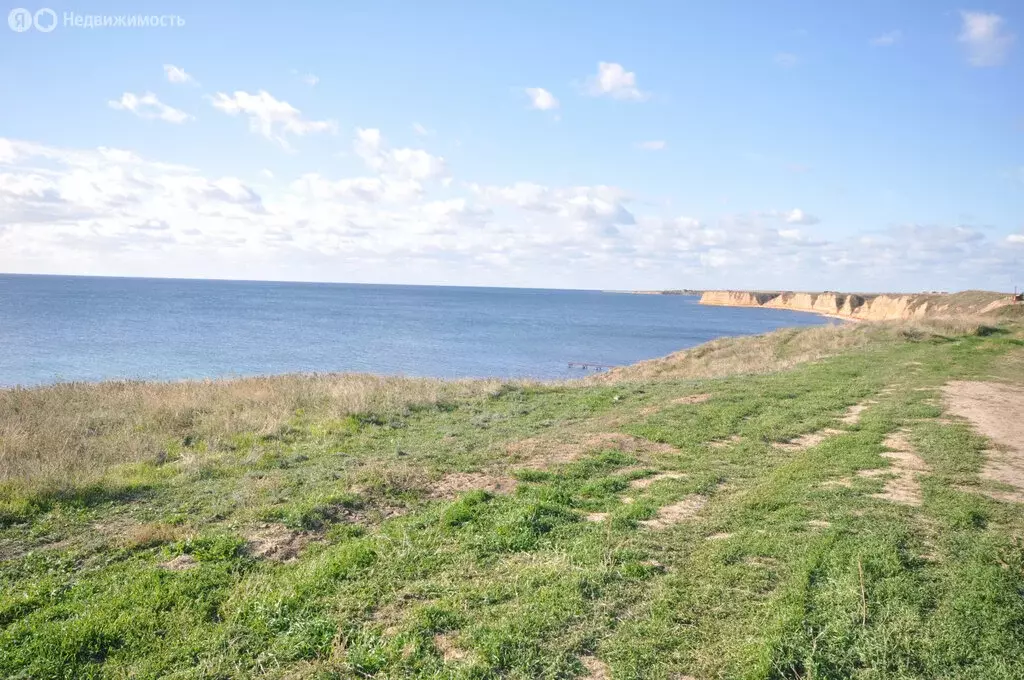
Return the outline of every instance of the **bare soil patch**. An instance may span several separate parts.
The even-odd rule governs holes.
[[[713,440],[707,443],[713,448],[724,448],[739,443],[743,439],[738,435],[734,434],[725,439]]]
[[[246,536],[247,541],[246,550],[255,557],[281,562],[293,561],[313,538],[311,534],[292,530],[281,524],[267,524],[261,526]]]
[[[708,401],[712,395],[708,393],[689,395],[671,400],[670,404],[699,404]]]
[[[871,479],[888,476],[883,491],[872,496],[892,502],[915,506],[921,505],[922,498],[919,474],[927,472],[929,468],[919,456],[915,453],[904,432],[900,431],[889,434],[882,444],[889,450],[881,454],[891,461],[890,467],[859,470],[856,476]],[[820,488],[853,487],[854,480],[851,476],[825,481]],[[808,526],[816,528],[824,528],[830,526],[826,520],[810,520]]]
[[[549,438],[530,438],[514,442],[508,446],[508,452],[523,459],[528,467],[539,469],[572,462],[593,451],[614,450],[631,453],[662,454],[670,454],[677,453],[677,449],[669,444],[660,443],[618,432],[602,432],[583,435],[569,441],[560,441]]]
[[[648,477],[632,480],[629,486],[634,489],[644,489],[658,481],[669,479],[682,479],[687,477],[687,475],[683,473],[671,472],[664,472]]]
[[[660,508],[655,518],[639,522],[644,526],[655,529],[661,529],[669,527],[691,518],[707,504],[707,497],[699,494],[692,494],[673,504]]]
[[[389,602],[377,607],[370,616],[370,620],[379,625],[386,636],[394,636],[399,632],[401,623],[411,608],[430,599],[421,592],[406,590],[399,593]]]
[[[611,680],[612,676],[609,667],[604,663],[595,657],[591,656],[586,656],[579,659],[587,671],[587,675],[580,680]]]
[[[705,393],[700,394],[688,395],[672,399],[668,401],[650,405],[639,410],[638,415],[643,416],[649,416],[658,413],[671,406],[676,405],[690,405],[699,404],[708,401],[712,395]]]
[[[862,476],[879,476],[888,472],[893,476],[887,480],[882,492],[873,496],[893,502],[915,506],[921,505],[922,498],[919,474],[928,471],[928,467],[920,457],[915,453],[904,432],[900,431],[889,434],[882,444],[890,450],[882,454],[892,462],[888,470],[861,471]]]
[[[197,567],[199,564],[197,560],[192,556],[187,554],[183,554],[160,564],[161,567],[170,571],[185,571]]]
[[[599,523],[605,521],[609,515],[609,513],[601,512],[596,512],[592,513],[588,513],[585,518],[587,521],[592,522]]]
[[[830,437],[841,433],[841,431],[829,428],[821,431],[805,434],[786,442],[775,443],[774,446],[779,449],[788,451],[803,450],[818,445],[826,439]]]
[[[610,449],[633,453],[675,453],[679,450],[670,444],[655,442],[643,438],[621,433],[607,432],[594,435],[586,440],[587,450],[605,450]]]
[[[981,472],[982,478],[1011,486],[1013,491],[984,491],[987,495],[1002,500],[1024,503],[1024,389],[1001,383],[970,381],[955,381],[944,386],[943,395],[947,409],[952,413],[968,420],[983,435],[995,443],[1001,450],[990,450],[986,452],[986,461]]]
[[[454,636],[447,634],[438,634],[434,636],[434,644],[441,653],[443,660],[447,663],[455,661],[461,661],[468,656],[468,651],[458,648],[454,643]]]
[[[846,425],[855,425],[860,422],[861,415],[869,406],[876,402],[870,401],[866,401],[861,403],[852,405],[840,419],[840,422]]]
[[[462,493],[475,490],[482,490],[495,494],[507,494],[515,490],[516,480],[510,477],[493,475],[480,472],[469,473],[458,472],[446,475],[432,487],[430,494],[431,498],[442,498],[451,499]]]
[[[128,531],[125,541],[129,546],[140,548],[169,543],[179,540],[184,534],[182,528],[160,523],[148,523],[134,527]]]

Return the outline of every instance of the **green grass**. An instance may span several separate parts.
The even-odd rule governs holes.
[[[907,334],[852,346],[838,355],[767,374],[694,380],[668,378],[552,385],[512,385],[346,415],[326,409],[297,409],[273,428],[235,428],[221,435],[207,422],[199,435],[161,434],[163,455],[118,463],[94,472],[84,484],[45,485],[9,480],[0,502],[0,678],[580,678],[588,675],[582,660],[595,656],[614,678],[1024,678],[1024,511],[985,496],[978,476],[986,443],[964,423],[943,420],[936,390],[951,378],[1024,380],[1023,344],[1011,331],[979,335]],[[887,467],[882,441],[903,428],[931,471],[921,477],[923,504],[909,507],[876,497],[887,478],[858,476],[857,471]],[[269,527],[304,544],[294,561],[261,558],[246,541]],[[643,525],[664,507],[699,494],[708,501],[695,516],[661,530]],[[513,494],[444,486],[453,472],[516,481]],[[841,431],[809,449],[789,450],[774,445],[828,427]],[[585,445],[603,431],[637,436],[635,446]],[[838,421],[850,405],[873,401],[855,425]],[[181,571],[162,566],[184,554],[195,564]],[[702,403],[673,403],[691,393],[710,395]],[[544,446],[572,453],[544,461]],[[645,487],[631,483],[670,471]]]

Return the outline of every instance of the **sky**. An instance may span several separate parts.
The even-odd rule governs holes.
[[[248,2],[91,2],[38,5],[3,5],[9,26],[0,26],[0,272],[608,289],[729,288],[882,291],[1012,289],[1024,281],[1024,2],[984,0],[979,4],[923,0],[607,2],[597,0]],[[17,23],[22,7],[39,23]],[[143,12],[153,25],[129,25]]]

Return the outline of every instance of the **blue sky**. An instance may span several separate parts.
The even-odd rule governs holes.
[[[964,5],[935,2],[345,2],[330,3],[145,3],[145,14],[181,16],[184,26],[81,28],[62,24],[66,14],[114,17],[140,15],[139,2],[51,4],[60,24],[51,32],[2,30],[0,42],[0,271],[24,272],[608,288],[733,287],[882,290],[1013,288],[1024,249],[1024,73],[1020,39],[1024,5],[1006,0]]]

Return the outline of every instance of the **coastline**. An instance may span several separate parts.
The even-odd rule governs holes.
[[[991,602],[1016,602],[1024,575],[997,567],[1014,541],[1013,522],[961,530],[965,510],[989,507],[984,495],[1007,501],[1007,488],[982,475],[966,478],[960,457],[980,469],[982,446],[951,430],[939,386],[983,386],[1004,401],[991,422],[1014,423],[1024,383],[1019,367],[1018,331],[991,334],[928,319],[908,335],[899,324],[819,325],[714,341],[584,380],[542,385],[517,381],[387,379],[360,374],[289,376],[194,383],[80,383],[0,394],[0,425],[6,453],[0,461],[0,577],[5,578],[7,655],[0,655],[0,677],[182,675],[196,667],[242,669],[254,677],[333,677],[366,659],[361,650],[388,650],[373,661],[380,677],[449,677],[469,658],[484,676],[536,677],[539,660],[569,678],[601,662],[578,641],[594,636],[643,653],[642,668],[657,668],[668,644],[703,665],[663,666],[675,676],[739,677],[750,667],[720,650],[747,647],[766,658],[777,649],[777,636],[760,625],[765,616],[792,616],[791,590],[736,589],[737,575],[762,582],[771,569],[799,575],[803,595],[840,625],[825,649],[844,649],[846,628],[864,592],[873,594],[861,633],[872,650],[891,643],[891,628],[876,621],[877,593],[918,578],[910,606],[922,610],[938,599],[972,609],[933,608],[929,621],[912,620],[914,637],[949,631],[952,645],[961,640],[963,615],[981,621],[972,644],[995,651],[980,674],[997,675],[1009,653]],[[927,569],[900,559],[923,512],[935,513],[938,537],[921,537],[908,548],[933,557]],[[685,632],[660,614],[682,601],[699,614]],[[311,650],[286,657],[272,675],[259,673],[265,650],[295,650]],[[638,613],[637,627],[623,626],[603,614],[625,604]],[[815,654],[817,640],[797,640],[796,661]],[[489,662],[495,647],[527,653]],[[700,575],[665,585],[665,573]],[[851,677],[860,668],[853,663],[838,669]],[[370,641],[339,648],[338,639]],[[981,559],[985,571],[964,569]]]
[[[751,291],[717,290],[703,292],[699,304],[714,306],[771,308],[807,312],[851,322],[920,320],[927,318],[985,315],[1020,301],[1011,294],[987,291],[965,291],[957,293],[868,294],[835,292]]]
[[[11,280],[0,287],[0,315],[6,322],[0,329],[0,383],[6,386],[125,379],[173,380],[245,375],[275,375],[310,372],[356,372],[453,378],[489,377],[555,379],[574,377],[580,372],[567,370],[568,362],[624,365],[671,353],[680,347],[731,334],[759,334],[782,326],[823,323],[819,318],[756,314],[738,321],[732,313],[697,309],[697,298],[674,295],[651,296],[605,295],[586,290],[316,286],[262,282],[257,283],[80,278],[73,281],[44,277]]]
[[[698,296],[704,293],[704,290],[690,289],[665,289],[663,290],[601,290],[600,292],[607,294],[647,295],[667,295],[690,296]]]

